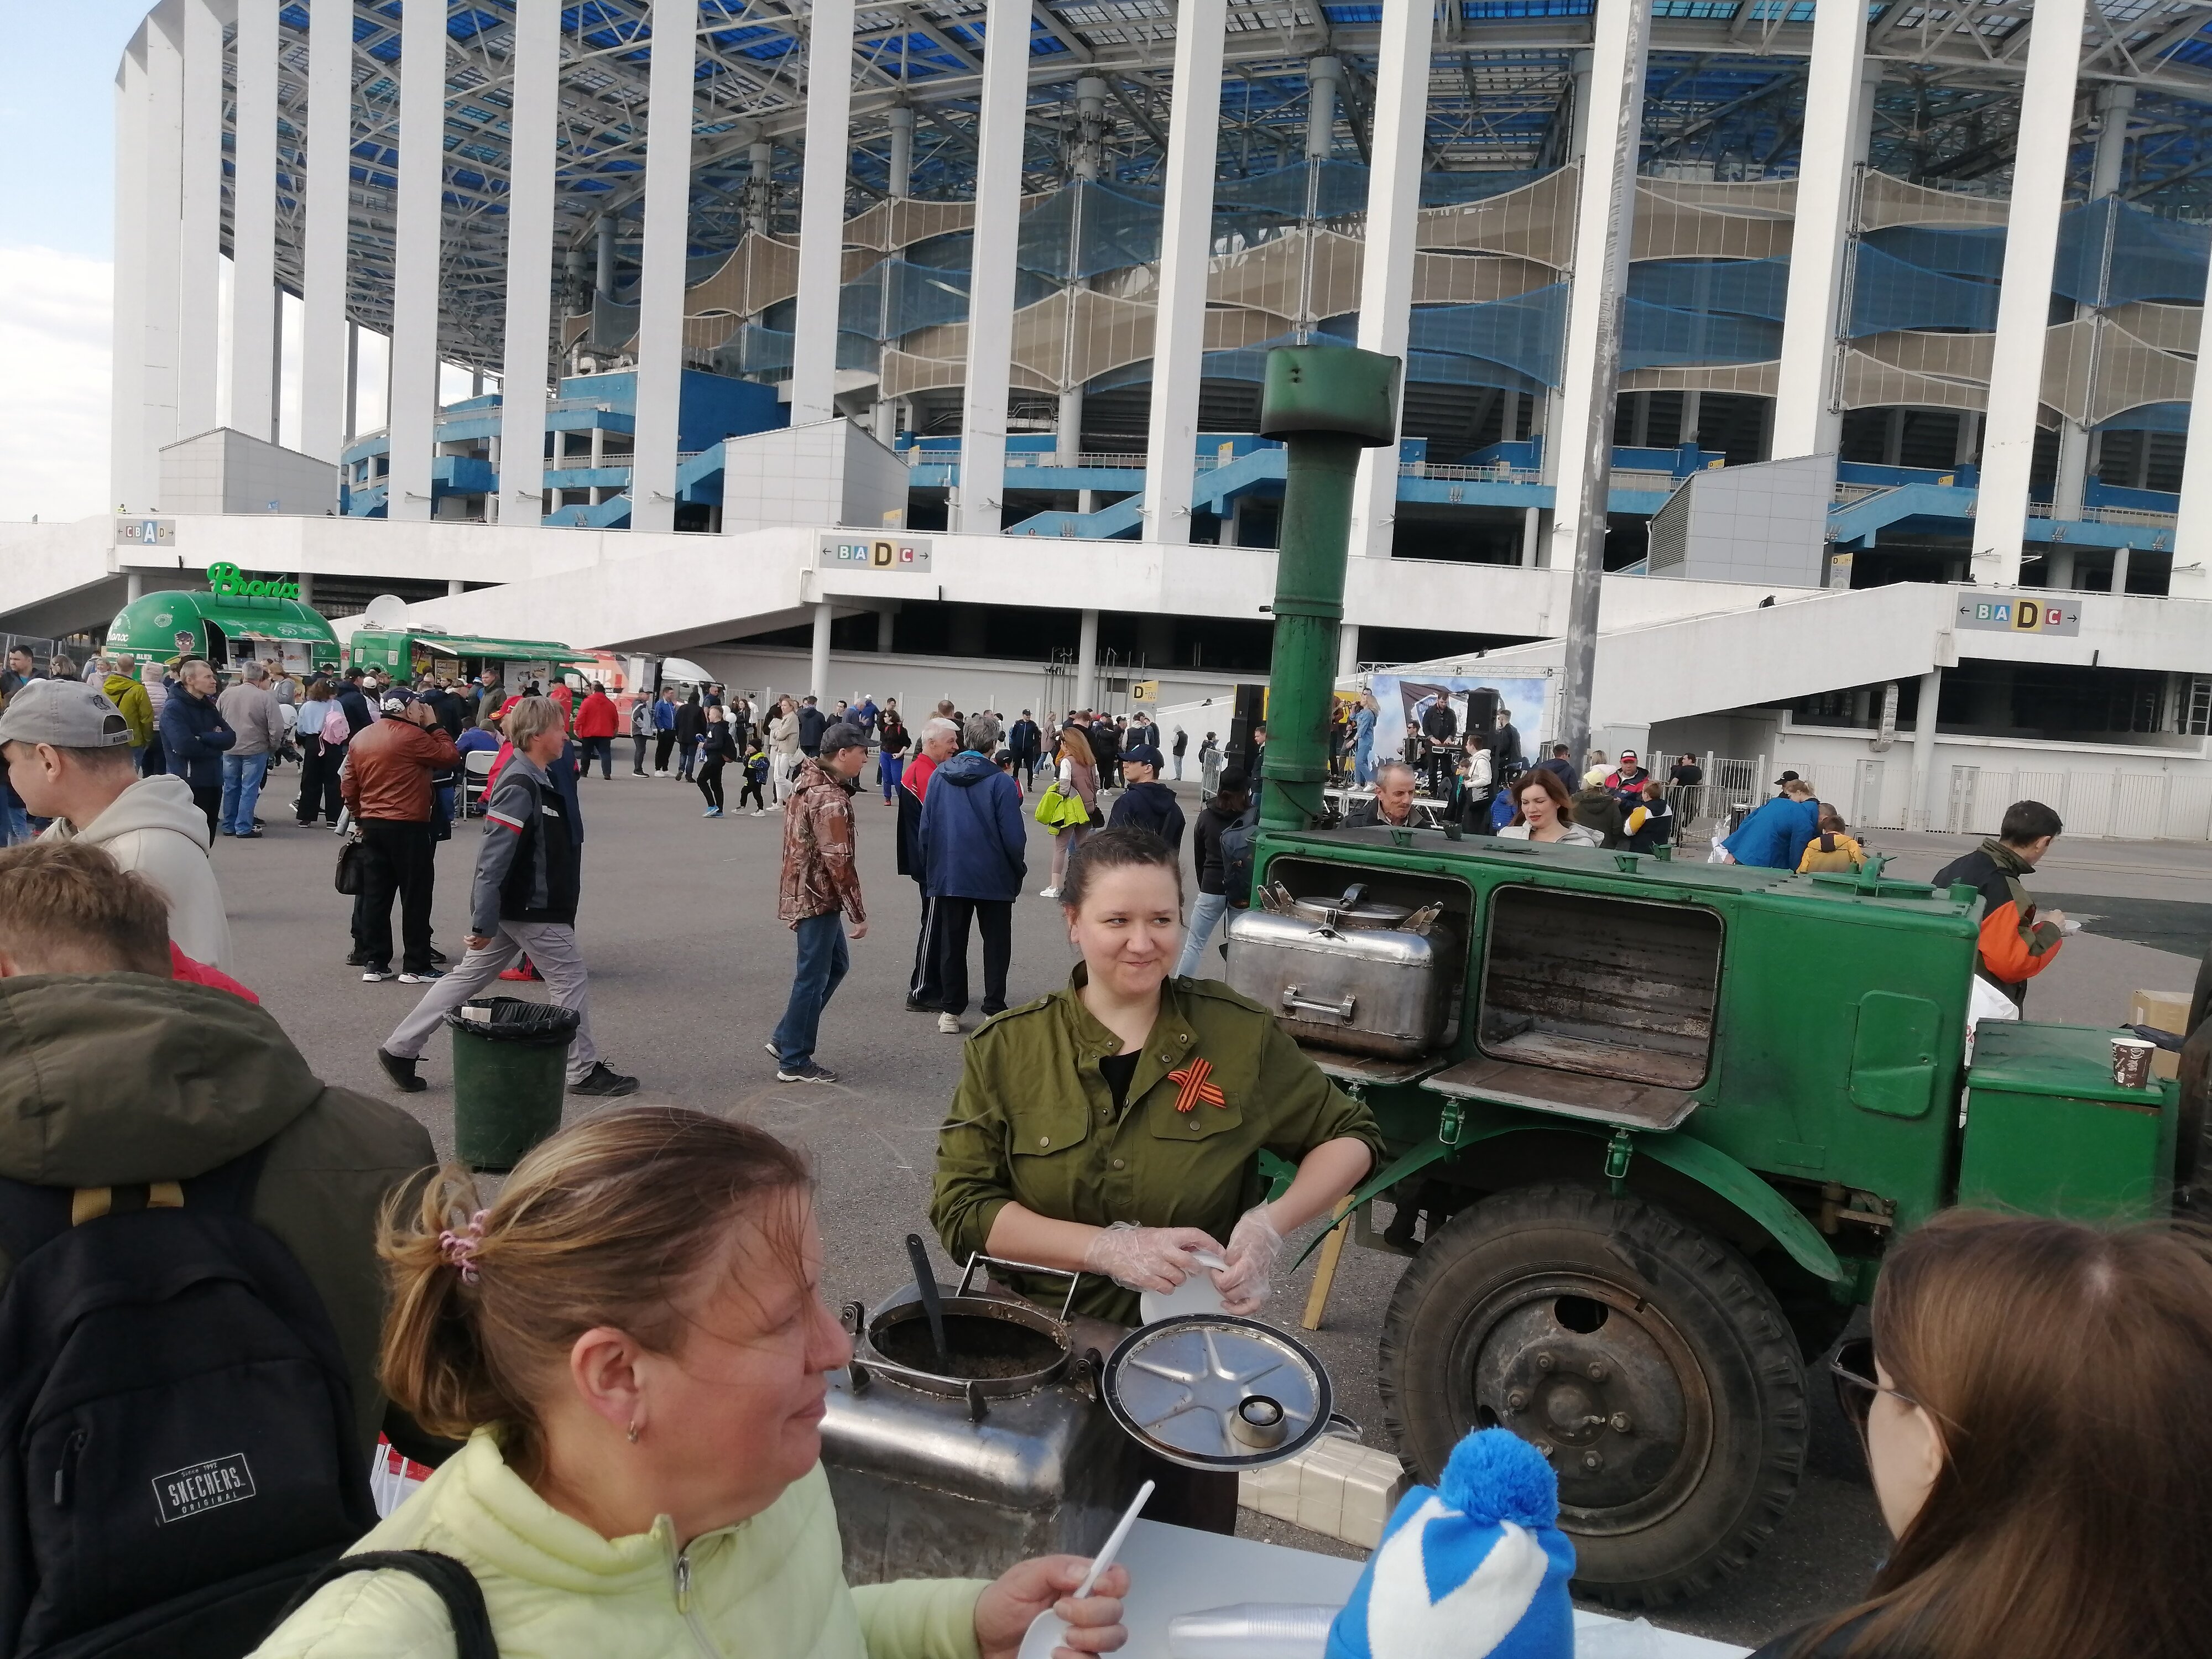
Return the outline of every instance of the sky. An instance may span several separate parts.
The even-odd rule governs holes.
[[[0,520],[76,518],[102,510],[106,492],[109,405],[109,326],[112,291],[113,77],[117,62],[152,0],[0,0],[11,49],[10,70],[0,94],[0,151],[19,157],[0,216],[0,382],[8,388],[9,434],[0,450]]]

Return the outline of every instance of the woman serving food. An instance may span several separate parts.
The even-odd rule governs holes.
[[[1229,1313],[1251,1315],[1266,1304],[1285,1236],[1328,1211],[1373,1169],[1382,1142],[1370,1113],[1334,1085],[1261,1007],[1215,981],[1170,976],[1182,934],[1181,876],[1174,854],[1149,830],[1116,830],[1093,836],[1072,860],[1060,899],[1081,960],[1065,988],[989,1022],[966,1045],[963,1074],[940,1138],[931,1219],[956,1261],[976,1254],[1082,1273],[1075,1310],[1123,1325],[1137,1322],[1139,1291],[1170,1291],[1195,1273],[1209,1272]],[[1277,1200],[1262,1203],[1255,1158],[1262,1149],[1297,1164],[1296,1178]]]

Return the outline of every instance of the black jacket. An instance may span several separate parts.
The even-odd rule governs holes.
[[[823,736],[829,724],[829,719],[817,706],[801,705],[796,714],[799,745],[802,752],[811,757],[818,754]]]
[[[1448,743],[1458,734],[1458,721],[1456,714],[1447,700],[1439,697],[1423,711],[1420,719],[1421,730],[1425,735],[1435,742]]]
[[[1095,764],[1103,769],[1109,768],[1118,763],[1121,748],[1121,732],[1109,722],[1100,720],[1088,728],[1087,734]]]
[[[1218,896],[1224,892],[1225,866],[1221,842],[1224,833],[1236,823],[1243,811],[1230,812],[1211,803],[1200,811],[1192,828],[1193,851],[1200,893]]]
[[[704,735],[707,724],[703,706],[688,700],[678,707],[675,717],[674,734],[680,744],[696,743]]]
[[[709,722],[702,738],[698,757],[702,763],[719,760],[726,763],[738,758],[741,752],[729,721],[719,723]]]
[[[1041,730],[1034,720],[1024,718],[1015,721],[1007,734],[1007,747],[1018,760],[1041,752]]]
[[[1152,830],[1179,854],[1186,818],[1170,787],[1162,783],[1152,781],[1132,785],[1117,799],[1109,817],[1108,828],[1139,828]]]

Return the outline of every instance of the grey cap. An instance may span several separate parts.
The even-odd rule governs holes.
[[[830,725],[824,731],[819,744],[819,753],[824,757],[845,750],[866,747],[866,739],[858,726],[849,722],[839,721]]]
[[[0,714],[0,742],[41,743],[64,749],[94,749],[128,745],[131,740],[131,728],[113,702],[98,689],[84,682],[47,678],[27,682],[15,693]]]

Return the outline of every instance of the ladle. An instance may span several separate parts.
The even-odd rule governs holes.
[[[927,1318],[941,1373],[950,1374],[952,1369],[939,1288],[924,1243],[919,1234],[908,1234],[905,1243],[915,1272],[917,1291]]]

